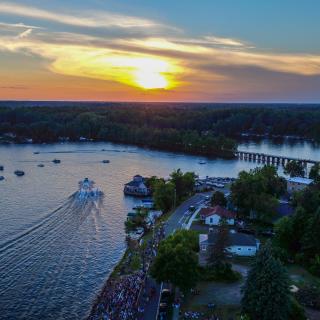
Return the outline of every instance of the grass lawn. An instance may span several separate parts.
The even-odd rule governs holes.
[[[236,305],[228,305],[218,306],[212,309],[210,309],[205,305],[184,305],[186,306],[182,306],[182,316],[186,312],[190,311],[197,312],[201,313],[201,317],[197,318],[198,319],[207,319],[207,317],[216,315],[217,316],[221,319],[231,319],[236,320],[240,319],[240,313],[241,309],[240,306]]]
[[[197,295],[189,294],[184,298],[181,306],[182,314],[189,311],[195,312],[199,312],[203,315],[197,319],[204,319],[209,316],[216,315],[221,319],[239,319],[241,296],[241,288],[243,283],[243,279],[232,283],[212,281],[203,281],[199,282],[196,288],[200,292]],[[213,303],[215,307],[210,309],[208,306],[209,303]]]

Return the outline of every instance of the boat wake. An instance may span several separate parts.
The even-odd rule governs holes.
[[[80,276],[87,269],[86,258],[91,255],[91,238],[97,236],[101,220],[100,211],[103,207],[103,197],[84,197],[79,200],[79,191],[70,196],[63,205],[47,215],[38,223],[23,233],[8,241],[0,246],[0,303],[3,315],[14,314],[15,304],[19,305],[19,311],[23,311],[21,318],[39,317],[45,315],[47,319],[51,308],[57,307],[57,301],[53,300],[71,293],[77,289],[68,287],[68,279],[78,274]],[[48,310],[40,310],[35,306],[41,299],[48,299],[48,302],[43,304]],[[67,292],[58,292],[64,287]],[[32,297],[31,301],[24,297]],[[79,254],[74,253],[78,250]]]

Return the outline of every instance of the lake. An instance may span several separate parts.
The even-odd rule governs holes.
[[[155,151],[132,146],[126,146],[107,143],[69,143],[71,144],[33,145],[0,145],[0,164],[6,168],[0,174],[5,176],[5,180],[0,182],[0,319],[81,319],[87,315],[93,301],[114,266],[120,260],[125,248],[124,222],[128,211],[133,207],[137,200],[123,195],[123,185],[136,174],[147,176],[155,175],[166,177],[175,169],[180,168],[184,171],[193,171],[200,175],[236,177],[239,171],[252,169],[258,164],[237,160],[209,159],[199,156],[187,155]],[[320,148],[310,142],[278,143],[265,140],[258,142],[249,141],[241,143],[238,149],[301,157],[320,160]],[[72,195],[77,191],[79,181],[87,176],[96,182],[96,186],[103,190],[104,196],[100,204],[79,204]],[[25,171],[25,176],[17,177],[12,173],[18,169]],[[51,163],[54,158],[61,159],[61,164]],[[105,159],[111,160],[107,165],[101,162]],[[199,160],[205,160],[206,164],[200,165]],[[42,162],[45,167],[37,167]]]

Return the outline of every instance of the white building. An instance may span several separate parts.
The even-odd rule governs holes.
[[[259,248],[260,244],[259,240],[254,237],[255,236],[239,233],[233,231],[229,233],[228,245],[225,250],[229,253],[235,255],[240,256],[244,256],[248,257],[250,256],[254,256]],[[216,241],[218,235],[217,231],[210,231],[209,234],[199,234],[199,249],[200,247],[199,256],[199,264],[203,266],[206,265],[212,249]]]
[[[226,223],[229,225],[234,225],[236,216],[235,212],[230,211],[218,205],[214,207],[212,207],[202,208],[199,213],[200,217],[201,220],[205,222],[206,225],[214,226],[213,225],[217,226],[221,223],[221,219],[225,219]]]
[[[137,176],[134,176],[132,181],[124,185],[124,193],[128,195],[141,196],[149,196],[151,192],[150,193],[150,189],[145,185],[145,178],[139,175],[135,175]]]
[[[313,180],[311,179],[300,177],[291,177],[286,179],[287,181],[287,189],[288,193],[292,193],[294,192],[303,190],[312,183],[313,183]]]

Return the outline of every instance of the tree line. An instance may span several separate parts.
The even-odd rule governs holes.
[[[54,107],[44,106],[11,108],[9,101],[7,107],[0,107],[0,135],[10,132],[17,135],[16,141],[22,141],[26,138],[31,138],[35,142],[54,142],[67,137],[72,141],[78,141],[81,136],[89,139],[141,145],[161,149],[210,155],[230,156],[237,146],[236,139],[243,133],[255,134],[290,135],[313,139],[320,141],[320,112],[317,108],[309,107],[280,106],[276,107],[224,105],[214,107],[210,105],[160,104],[99,104],[81,103],[66,107],[61,103]]]

